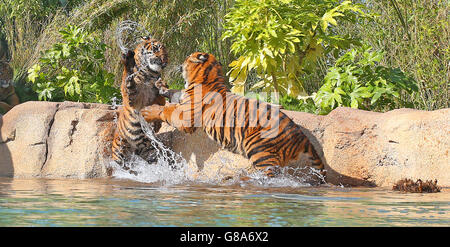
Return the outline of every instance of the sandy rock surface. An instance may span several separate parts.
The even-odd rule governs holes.
[[[398,180],[406,177],[414,179],[437,179],[440,186],[450,186],[450,162],[449,158],[450,138],[450,108],[428,112],[408,109],[401,109],[383,113],[377,113],[347,108],[338,108],[325,117],[306,113],[285,111],[296,123],[300,125],[326,163],[327,181],[333,184],[391,186]],[[106,105],[68,102],[59,103],[47,102],[27,102],[16,107],[0,119],[0,176],[62,178],[84,178],[107,177],[106,165],[109,161],[110,144],[115,126],[114,119],[117,112]],[[221,149],[200,130],[191,135],[180,132],[167,125],[161,129],[159,136],[164,138],[174,151],[183,155],[190,165],[197,167],[199,176],[209,177],[218,176],[232,176],[241,169],[246,169],[251,165],[245,158]]]

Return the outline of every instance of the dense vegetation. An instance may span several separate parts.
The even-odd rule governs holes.
[[[173,87],[181,87],[184,83],[174,68],[189,54],[198,50],[215,54],[224,66],[233,91],[281,104],[288,109],[324,114],[339,106],[346,106],[375,111],[383,111],[403,107],[431,110],[449,107],[450,61],[449,0],[359,0],[351,1],[329,0],[185,0],[170,1],[166,0],[2,0],[0,7],[0,57],[9,57],[15,72],[16,88],[22,100],[66,100],[109,103],[112,97],[117,96],[121,70],[119,61],[120,50],[117,44],[116,28],[122,20],[135,20],[154,36],[163,41],[169,49],[170,63],[164,75]],[[270,92],[279,92],[280,98]]]

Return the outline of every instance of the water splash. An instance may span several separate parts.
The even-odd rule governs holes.
[[[112,110],[116,110],[122,105],[121,100],[116,97],[112,97],[111,100],[111,104],[110,109]]]
[[[277,187],[289,187],[294,188],[311,186],[311,177],[316,177],[325,184],[325,180],[318,170],[310,167],[297,168],[289,167],[280,168],[280,175],[274,178],[269,178],[261,171],[253,171],[249,172],[241,168],[235,171],[236,174],[242,174],[250,179],[244,182],[238,176],[229,180],[224,175],[220,173],[221,167],[219,167],[216,176],[208,176],[197,170],[197,167],[190,164],[184,159],[180,153],[176,153],[159,140],[156,136],[152,126],[147,123],[141,115],[139,115],[142,128],[146,136],[154,148],[156,152],[157,161],[153,163],[148,162],[137,155],[133,155],[127,163],[128,167],[137,172],[137,175],[133,175],[114,162],[110,162],[110,167],[113,168],[113,177],[121,179],[127,179],[147,183],[158,183],[162,185],[172,185],[190,183],[198,183],[216,185],[240,185],[242,188],[248,185],[258,187],[270,188]],[[224,159],[221,166],[227,166],[231,161]],[[118,105],[114,99],[113,105],[115,109]]]
[[[158,159],[158,163],[171,166],[176,170],[181,168],[186,165],[186,161],[181,155],[176,153],[169,148],[164,145],[160,140],[156,138],[155,133],[152,127],[144,119],[140,113],[139,115],[139,119],[143,130],[145,134],[149,139],[152,145],[156,151],[156,155]]]
[[[319,173],[320,171],[311,167],[300,167],[296,168],[292,167],[284,167],[280,169],[280,174],[273,178],[267,177],[264,172],[260,171],[253,172],[247,175],[251,179],[247,181],[248,184],[259,187],[290,187],[294,188],[301,187],[307,187],[311,186],[320,182],[325,184],[325,177]]]
[[[311,186],[311,178],[315,177],[322,182],[326,182],[318,170],[310,167],[292,168],[294,167],[285,167],[280,169],[280,174],[274,178],[268,178],[264,172],[252,170],[250,171],[240,168],[234,172],[250,179],[242,182],[241,177],[237,176],[230,179],[220,173],[221,167],[218,167],[216,176],[206,176],[202,171],[198,171],[197,167],[190,164],[179,154],[164,145],[156,136],[152,128],[141,116],[140,119],[143,130],[156,151],[157,161],[154,163],[149,163],[140,157],[135,155],[132,156],[130,161],[126,165],[138,173],[135,175],[131,174],[115,163],[111,166],[114,168],[113,176],[122,179],[128,179],[140,182],[149,183],[156,183],[164,186],[191,183],[197,183],[213,185],[238,185],[242,187],[250,186],[266,188],[283,187],[297,188]],[[228,166],[227,161],[222,166]]]
[[[144,119],[140,114],[140,120],[143,131],[154,148],[155,150],[156,162],[150,163],[136,155],[132,155],[126,165],[138,174],[135,175],[130,173],[114,162],[110,164],[113,169],[113,177],[123,179],[128,179],[148,183],[159,183],[163,185],[170,185],[186,183],[192,180],[193,175],[196,171],[189,166],[187,164],[186,160],[180,154],[176,153],[166,146],[156,137],[153,128]]]
[[[140,41],[140,37],[146,36],[150,36],[151,38],[150,32],[147,31],[143,26],[136,22],[129,20],[125,20],[120,23],[116,29],[116,37],[117,43],[122,52],[122,53],[126,53],[127,50],[134,50],[133,47],[135,47]]]
[[[161,162],[149,163],[140,157],[136,155],[132,155],[130,161],[127,161],[127,165],[133,169],[138,175],[131,174],[116,163],[111,163],[111,166],[114,170],[113,174],[112,174],[114,178],[123,179],[127,179],[145,183],[156,183],[162,185],[162,186],[169,185],[183,184],[184,183],[189,182],[188,176],[186,174],[187,172],[185,168],[175,170],[170,166]]]

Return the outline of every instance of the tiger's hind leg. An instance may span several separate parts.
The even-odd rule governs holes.
[[[280,174],[281,173],[280,166],[280,161],[278,156],[274,154],[267,152],[262,151],[253,155],[249,158],[254,168],[258,170],[262,171],[269,177],[274,177]]]
[[[144,133],[144,138],[141,139],[140,143],[137,144],[137,148],[134,153],[138,155],[146,161],[151,164],[157,162],[158,150],[152,145],[152,141],[148,135]],[[147,131],[151,131],[152,133],[151,135],[155,138],[156,138],[156,134],[159,130],[161,126],[161,121],[156,121],[147,123],[151,128],[147,129]]]
[[[137,175],[137,172],[133,171],[130,166],[129,163],[131,155],[131,147],[127,141],[120,136],[118,131],[116,130],[112,144],[112,157],[113,161],[125,170],[129,172],[130,174]],[[112,174],[112,171],[108,172],[108,173]]]
[[[147,137],[144,142],[140,143],[138,147],[135,152],[139,156],[150,164],[156,164],[161,156],[162,155],[164,155],[162,150],[158,150],[158,145],[152,145],[152,140],[151,140]],[[170,157],[165,157],[169,164],[168,165],[173,169],[175,169],[175,161],[169,158]],[[155,124],[160,126],[162,122],[153,122],[148,124],[151,124],[149,125]],[[153,135],[156,139],[157,138],[155,134],[156,133],[155,131]],[[162,141],[158,139],[159,140],[153,140],[158,142],[162,142]]]
[[[302,142],[300,144],[299,150],[301,150],[301,152],[299,156],[305,156],[309,163],[308,165],[312,168],[314,168],[315,176],[317,176],[319,179],[321,183],[325,181],[326,173],[325,169],[324,164],[311,142],[310,142],[308,138],[304,138]],[[319,171],[317,175],[316,171]]]
[[[148,122],[145,124],[149,127],[145,128],[142,128],[143,136],[144,137],[139,140],[139,143],[137,143],[137,148],[134,153],[138,155],[142,158],[149,163],[156,163],[157,161],[157,155],[158,153],[156,149],[152,144],[152,141],[150,136],[152,136],[156,139],[156,134],[160,129],[162,125],[162,121],[158,120],[153,120],[155,121]],[[152,133],[146,133],[146,131],[150,131]]]

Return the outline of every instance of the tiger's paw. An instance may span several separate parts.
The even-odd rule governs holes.
[[[162,120],[161,117],[161,115],[163,111],[163,106],[157,105],[150,105],[152,106],[148,106],[141,110],[141,113],[144,118],[147,122],[151,122],[157,120]]]
[[[127,49],[122,55],[121,61],[124,66],[129,70],[133,68],[135,65],[134,55],[135,55],[134,51],[130,50]]]
[[[260,166],[256,165],[255,168],[258,170],[262,171],[265,175],[266,177],[273,178],[281,174],[281,170],[279,166]]]
[[[157,89],[159,90],[159,94],[165,97],[170,99],[170,92],[168,87],[166,83],[160,78],[154,83],[154,84]]]

